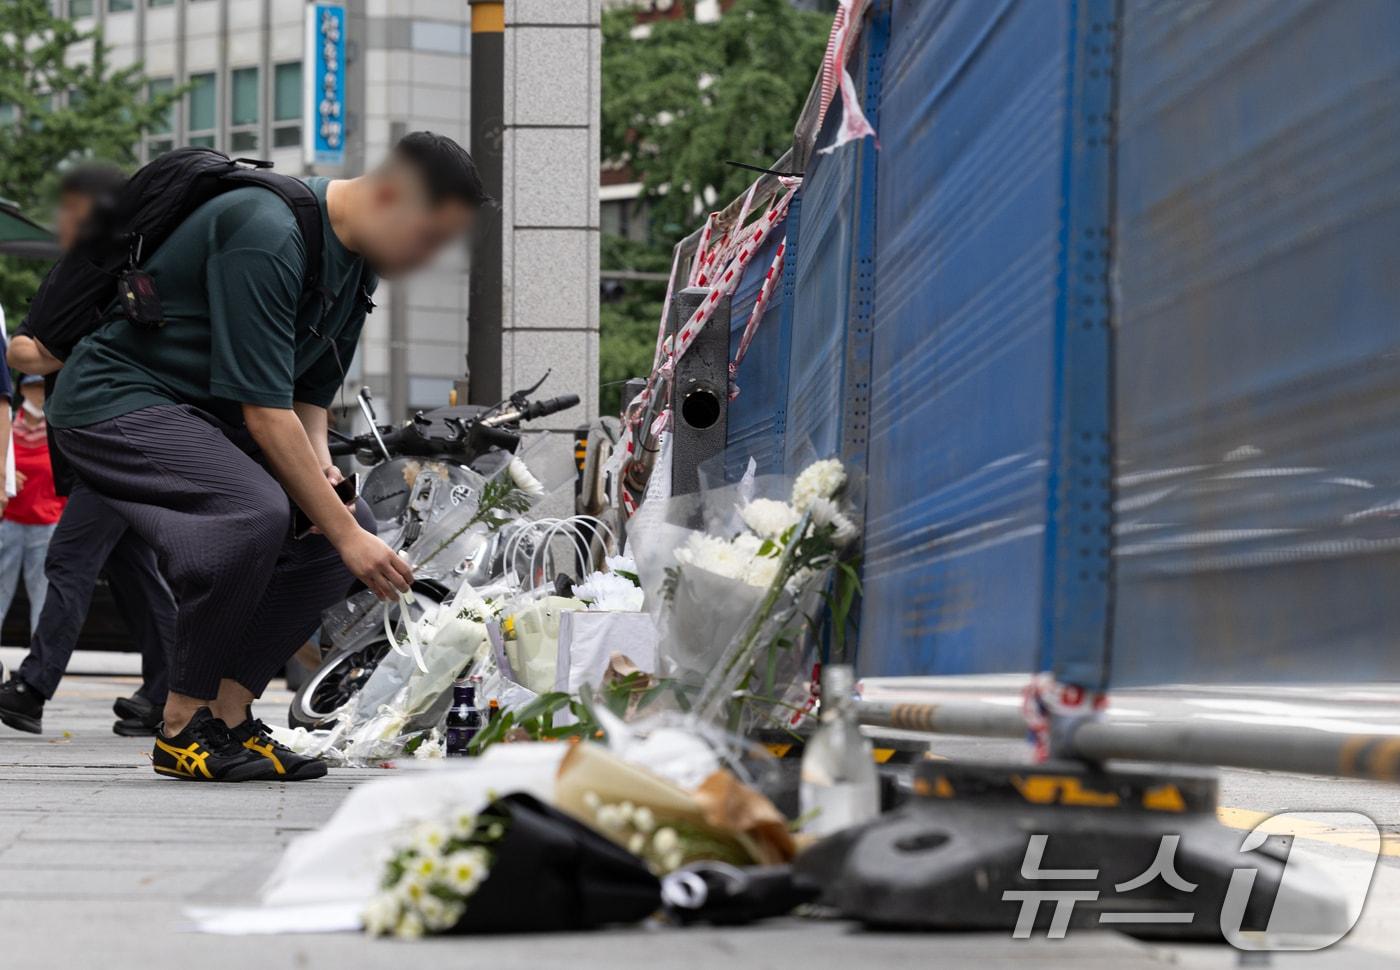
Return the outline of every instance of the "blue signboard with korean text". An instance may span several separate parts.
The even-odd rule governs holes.
[[[345,5],[337,3],[315,3],[307,6],[306,48],[304,152],[308,165],[343,165],[345,158],[345,82],[346,18]]]

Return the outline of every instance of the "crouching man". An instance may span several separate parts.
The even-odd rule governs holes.
[[[58,444],[82,482],[102,497],[157,554],[178,606],[164,718],[152,753],[156,773],[198,781],[297,780],[325,775],[324,763],[297,755],[273,741],[250,707],[316,626],[323,610],[346,594],[353,576],[385,600],[410,587],[412,569],[373,533],[366,509],[344,506],[332,487],[341,479],[328,454],[328,411],[355,350],[376,278],[396,278],[422,266],[466,231],[486,195],[472,160],[460,146],[445,137],[419,131],[404,138],[381,167],[357,179],[307,179],[320,204],[323,230],[319,293],[306,297],[307,251],[291,209],[273,193],[258,187],[237,188],[206,202],[185,219],[143,265],[158,287],[165,325],[157,332],[135,327],[117,311],[74,349],[60,373],[48,416]],[[290,534],[291,502],[304,511],[320,533],[297,539]]]

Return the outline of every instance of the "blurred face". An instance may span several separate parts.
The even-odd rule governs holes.
[[[60,195],[55,215],[55,230],[59,246],[65,251],[71,249],[78,239],[81,228],[91,213],[93,202],[91,197],[82,193],[68,192]]]
[[[28,384],[22,385],[20,391],[23,399],[34,407],[42,410],[45,400],[45,390],[43,382],[34,382]]]
[[[413,173],[401,169],[384,172],[373,184],[365,232],[355,234],[362,254],[378,275],[387,279],[403,276],[430,263],[442,249],[465,235],[473,223],[474,211],[461,201],[449,198],[437,203],[430,202]]]

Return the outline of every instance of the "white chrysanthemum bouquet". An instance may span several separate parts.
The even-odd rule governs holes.
[[[470,900],[490,872],[494,850],[506,833],[506,820],[463,814],[449,824],[429,821],[419,822],[389,858],[379,893],[369,903],[363,915],[365,930],[372,935],[411,938],[449,931],[459,922]]]
[[[726,721],[731,728],[750,727],[743,709],[772,711],[788,702],[793,682],[806,673],[808,615],[813,614],[833,569],[841,570],[843,581],[855,582],[855,569],[843,559],[860,532],[845,507],[848,482],[842,462],[829,458],[811,464],[793,481],[788,499],[743,496],[743,488],[737,489],[730,516],[715,516],[715,507],[723,498],[708,498],[707,531],[690,531],[675,549],[660,591],[663,650],[676,679],[699,690],[695,710],[706,719]],[[828,603],[841,602],[849,609],[849,598],[828,598]]]

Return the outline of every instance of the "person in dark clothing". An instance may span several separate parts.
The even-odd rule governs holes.
[[[166,656],[174,637],[175,605],[171,591],[159,573],[155,552],[94,492],[77,481],[50,437],[49,453],[55,493],[69,499],[48,546],[44,567],[49,589],[32,634],[29,652],[12,678],[0,687],[0,722],[21,731],[41,732],[44,702],[53,697],[78,641],[99,574],[104,568],[116,604],[142,655],[142,685],[133,697],[116,700],[114,732],[123,735],[152,735],[167,695]],[[55,228],[60,248],[72,248],[95,206],[103,203],[121,189],[126,177],[116,167],[92,164],[73,168],[60,182]],[[52,395],[60,362],[28,331],[27,321],[18,328],[7,355],[10,364],[24,371],[45,371],[45,397]]]
[[[344,383],[378,276],[397,278],[426,264],[445,246],[465,235],[486,194],[468,153],[448,138],[420,131],[401,139],[382,166],[356,179],[307,178],[320,205],[324,240],[319,274],[308,273],[306,247],[292,212],[280,198],[257,186],[229,190],[196,208],[141,265],[158,289],[164,324],[157,334],[133,326],[117,308],[65,360],[48,413],[58,444],[79,478],[155,549],[178,604],[168,695],[152,755],[156,773],[194,781],[297,780],[325,775],[325,764],[279,746],[250,707],[319,622],[321,612],[346,594],[356,579],[387,600],[410,588],[413,569],[376,535],[364,502],[344,504],[333,489],[341,476],[329,457],[327,409]],[[290,534],[293,502],[319,530],[300,540]],[[324,299],[303,299],[304,280],[316,274]]]

